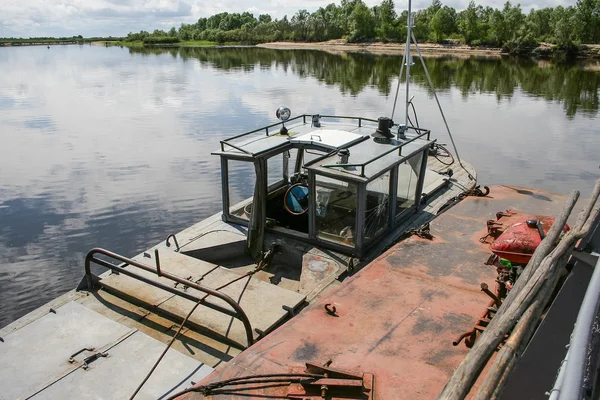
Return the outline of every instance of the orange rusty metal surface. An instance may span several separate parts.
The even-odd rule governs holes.
[[[489,299],[479,288],[482,281],[493,287],[495,276],[494,267],[483,265],[490,254],[489,244],[481,244],[478,239],[486,234],[486,221],[494,218],[496,212],[509,209],[524,213],[557,215],[564,200],[563,196],[522,188],[495,186],[487,198],[469,197],[431,222],[431,232],[435,238],[430,241],[413,236],[397,244],[369,265],[278,329],[206,378],[201,384],[236,377],[257,374],[303,372],[306,361],[324,365],[330,359],[332,367],[374,375],[374,399],[433,399],[469,350],[463,345],[454,347],[451,342],[459,334],[472,328]],[[252,388],[248,390],[229,390],[226,395],[215,395],[214,398],[286,398],[289,387],[280,385],[275,387]],[[323,309],[327,303],[336,306],[337,317],[330,315]],[[190,393],[188,398],[200,398],[200,394]]]

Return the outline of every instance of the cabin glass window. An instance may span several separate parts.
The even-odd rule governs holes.
[[[387,228],[389,219],[390,195],[390,172],[388,171],[379,177],[368,183],[366,189],[365,229],[365,238],[367,242],[371,240],[378,234]]]
[[[357,208],[357,185],[353,183],[343,181],[319,175],[316,175],[316,184],[315,188],[316,202],[316,234],[319,239],[349,246],[355,246],[355,235]]]
[[[305,149],[303,153],[303,161],[302,165],[304,166],[306,164],[318,158],[323,157],[323,156],[328,153],[322,151],[310,149]]]
[[[289,152],[284,152],[284,153],[276,155],[272,157],[267,160],[267,184],[269,188],[269,192],[278,188],[282,186],[287,182],[288,172],[288,164],[290,156]]]
[[[419,151],[419,153],[406,160],[398,166],[398,179],[397,198],[396,215],[400,215],[407,209],[412,207],[416,201],[416,192],[423,159],[423,153]]]
[[[247,220],[249,217],[249,209],[254,193],[256,178],[254,163],[234,160],[228,160],[228,177],[229,211],[231,215]]]
[[[298,161],[298,157],[300,152],[299,149],[291,149],[288,151],[288,155],[289,153],[287,165],[288,163],[287,175],[288,181],[289,183],[289,178],[293,176],[296,171],[295,169]]]

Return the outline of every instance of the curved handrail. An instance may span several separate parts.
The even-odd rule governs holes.
[[[169,247],[171,246],[170,239],[173,238],[176,248],[175,252],[179,252],[180,248],[176,237],[175,234],[169,234],[166,239],[166,246]]]
[[[102,248],[94,248],[86,254],[85,265],[85,274],[89,291],[94,288],[91,270],[91,263],[93,262],[104,267],[128,276],[192,301],[198,302],[207,307],[231,316],[239,320],[243,323],[246,332],[247,346],[251,346],[254,342],[251,325],[247,316],[239,304],[228,295],[215,290],[184,279],[164,271],[155,269],[132,259],[120,255]],[[205,293],[210,296],[215,296],[228,304],[233,310],[233,311],[208,301],[204,298],[199,298],[193,295],[142,276],[135,273],[121,266],[111,264],[101,259],[94,257],[97,253],[122,262],[128,265],[150,272]]]

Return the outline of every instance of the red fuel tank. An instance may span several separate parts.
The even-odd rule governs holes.
[[[556,219],[555,218],[547,216],[520,216],[515,219],[514,223],[504,230],[504,231],[490,246],[493,253],[514,263],[525,264],[529,261],[536,248],[538,247],[542,240],[540,229],[537,227],[538,223],[545,237]],[[570,226],[566,225],[563,229],[563,233],[570,230]]]

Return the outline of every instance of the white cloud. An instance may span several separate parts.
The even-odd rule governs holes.
[[[165,29],[185,23],[195,22],[199,17],[206,17],[221,12],[240,12],[249,11],[255,14],[268,13],[277,18],[281,18],[285,15],[291,16],[300,8],[304,8],[312,12],[319,7],[329,4],[332,0],[306,0],[301,3],[290,0],[218,0],[211,2],[203,0],[0,0],[0,37],[67,36],[79,35],[88,36],[121,36],[130,31]],[[525,0],[520,2],[524,11],[534,8],[574,4],[576,0]],[[443,3],[459,9],[464,8],[469,0],[449,0]],[[431,0],[414,0],[413,9],[425,8],[430,4]],[[494,0],[484,3],[493,7],[502,7],[505,0]],[[407,7],[407,1],[396,1],[396,10],[400,12]],[[378,4],[380,0],[364,0],[370,6]]]

